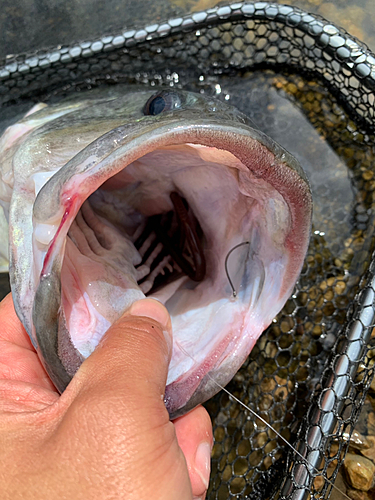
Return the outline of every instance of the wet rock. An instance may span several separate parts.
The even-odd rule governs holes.
[[[367,458],[357,455],[350,453],[348,453],[345,458],[344,465],[349,483],[353,488],[364,491],[368,491],[373,485],[374,476],[375,472],[375,465]]]
[[[363,451],[361,450],[366,450],[370,448],[372,444],[369,441],[367,437],[366,437],[356,430],[354,430],[351,434],[347,433],[343,433],[343,439],[349,442],[349,446],[353,449]]]
[[[347,490],[347,495],[353,500],[373,500],[373,496],[370,496],[367,492],[358,490],[354,490],[351,489]]]
[[[336,470],[338,464],[337,460],[333,460],[328,466],[326,475],[319,475],[315,477],[313,485],[315,491],[320,492],[323,488],[326,483],[326,477],[333,482],[333,477]],[[343,474],[343,469],[341,468],[337,473],[336,480],[335,478],[334,485],[335,486],[332,490],[332,493],[329,500],[342,500],[343,498],[342,493],[345,493],[347,486],[344,479]]]
[[[374,377],[371,382],[370,386],[370,390],[373,392],[375,392],[375,377]],[[370,356],[372,353],[371,351]]]
[[[375,414],[372,412],[371,411],[368,415],[368,419],[367,423],[368,429],[368,434],[373,435],[375,435]],[[363,409],[362,412],[363,414]]]
[[[321,491],[325,483],[325,479],[323,476],[319,475],[314,480],[313,485],[315,490],[317,491]]]
[[[361,454],[368,458],[374,462],[375,462],[375,436],[368,436],[366,440],[369,445],[368,449],[363,449],[361,450]]]
[[[375,415],[373,406],[369,397],[367,396],[356,424],[355,425],[355,430],[364,436],[375,435]]]
[[[333,442],[330,447],[329,450],[329,455],[331,458],[336,456],[338,454],[339,448],[339,444],[337,442]]]

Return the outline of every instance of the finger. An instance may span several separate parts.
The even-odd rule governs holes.
[[[16,425],[17,422],[14,416],[16,414],[28,413],[42,410],[56,402],[59,396],[56,391],[48,390],[37,385],[16,380],[0,380],[0,419],[4,414],[8,414],[13,420]]]
[[[15,313],[11,293],[0,302],[0,380],[10,380],[29,383],[37,385],[49,390],[55,391],[54,387],[40,362],[36,352],[32,345],[28,335]],[[7,391],[7,395],[12,396],[11,391]],[[15,391],[13,400],[16,396],[17,391]]]
[[[191,500],[192,494],[185,458],[177,442],[174,425],[169,420],[169,416],[164,404],[164,394],[172,348],[171,324],[168,312],[159,302],[152,299],[143,299],[133,304],[118,322],[110,328],[92,355],[85,360],[58,402],[61,414],[61,423],[57,433],[63,440],[66,435],[77,435],[77,439],[70,439],[64,444],[66,453],[70,456],[80,456],[80,463],[99,470],[111,463],[110,472],[117,484],[124,484],[125,498],[132,498],[129,488],[137,491],[137,498],[157,498]],[[129,485],[129,473],[133,478],[133,483]],[[126,465],[131,459],[131,471]]]
[[[213,437],[211,420],[206,410],[201,405],[187,414],[175,420],[174,423],[178,442],[185,456],[189,473],[194,498],[204,499],[209,484],[210,472],[211,452],[213,444]]]
[[[129,310],[107,332],[94,352],[81,366],[75,377],[68,394],[79,390],[80,392],[96,390],[100,385],[101,391],[107,390],[118,393],[126,393],[129,405],[129,394],[142,392],[142,396],[146,405],[149,398],[153,399],[157,396],[160,407],[164,408],[162,396],[164,392],[172,347],[171,324],[168,312],[161,303],[152,299],[144,299],[133,304]],[[139,407],[138,393],[136,403]],[[137,391],[133,388],[137,386]]]
[[[38,385],[55,391],[55,388],[48,376],[41,363],[36,352],[7,341],[0,340],[0,380],[16,380]]]
[[[11,294],[8,294],[0,303],[0,340],[5,340],[24,348],[34,351],[34,349],[27,333],[17,316],[15,311]]]

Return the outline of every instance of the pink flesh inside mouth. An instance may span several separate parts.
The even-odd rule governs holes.
[[[209,386],[206,374],[214,374],[219,383],[226,384],[241,365],[262,332],[281,308],[292,288],[296,277],[286,278],[287,271],[293,264],[291,246],[288,239],[292,224],[290,208],[281,194],[267,181],[254,175],[250,169],[230,152],[197,144],[186,143],[181,145],[160,147],[132,162],[102,184],[85,202],[76,195],[74,183],[64,193],[66,204],[63,218],[44,258],[43,270],[48,269],[58,246],[64,254],[61,272],[61,286],[60,331],[65,333],[59,336],[59,356],[69,375],[73,375],[82,361],[93,351],[105,332],[135,300],[148,296],[156,298],[165,304],[171,315],[174,334],[173,356],[170,364],[166,392],[166,404],[172,412],[186,404],[202,383]],[[176,212],[170,196],[175,192],[184,200],[191,218],[198,226],[206,266],[204,280],[194,281],[184,274],[163,245],[159,243],[145,262],[145,256],[153,242],[154,232],[139,249],[134,246],[152,217]],[[228,264],[228,272],[238,294],[235,299],[225,269],[225,258],[232,248],[245,241],[251,242],[234,252]],[[168,270],[176,275],[170,282],[153,291],[154,280],[166,274]],[[151,273],[150,268],[163,250],[166,255]],[[70,230],[65,238],[61,228]]]

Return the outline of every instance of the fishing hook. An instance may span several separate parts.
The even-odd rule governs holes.
[[[233,297],[237,297],[237,293],[234,286],[232,281],[229,275],[228,266],[228,260],[233,251],[240,247],[248,244],[249,246],[250,244],[249,240],[244,242],[240,243],[233,247],[228,253],[225,259],[225,272],[232,290]]]

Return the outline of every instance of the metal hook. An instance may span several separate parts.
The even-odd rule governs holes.
[[[233,251],[240,247],[248,244],[249,246],[250,244],[249,240],[244,242],[240,243],[233,247],[228,253],[225,259],[225,271],[230,285],[232,289],[233,297],[237,297],[237,293],[235,289],[232,281],[229,275],[228,266],[228,260]]]

